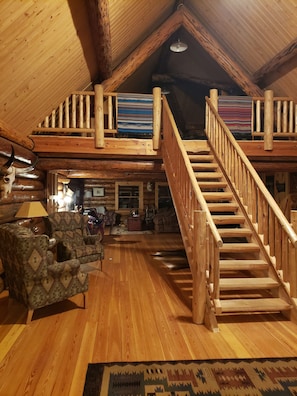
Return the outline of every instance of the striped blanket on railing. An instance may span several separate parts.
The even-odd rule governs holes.
[[[218,110],[219,114],[224,121],[227,126],[235,137],[239,139],[250,139],[252,130],[252,98],[248,96],[219,96],[218,103]]]
[[[118,116],[117,123],[118,133],[125,134],[141,134],[152,135],[153,131],[153,95],[151,94],[120,93],[117,95],[118,107]]]

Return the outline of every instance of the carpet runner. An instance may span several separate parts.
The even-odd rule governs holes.
[[[94,363],[88,365],[83,396],[107,395],[112,396],[128,395],[133,396],[139,395],[156,396],[183,396],[206,395],[210,396],[225,395],[233,396],[242,395],[297,395],[297,358],[275,358],[271,359],[198,360],[190,361],[173,361],[121,363]]]

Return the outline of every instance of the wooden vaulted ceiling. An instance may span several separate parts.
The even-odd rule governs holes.
[[[256,95],[264,89],[273,89],[276,96],[296,96],[297,88],[297,0],[190,0],[179,1],[171,0],[5,0],[0,2],[0,44],[1,48],[0,65],[1,74],[0,85],[0,121],[2,125],[23,136],[30,135],[33,128],[73,91],[90,89],[94,83],[103,83],[108,90],[151,92],[153,85],[168,86],[178,95],[188,97],[188,103],[194,104],[203,98],[209,88],[219,88],[231,93],[243,93]],[[169,50],[170,43],[178,38],[188,43],[188,51],[176,55]],[[191,112],[184,116],[189,117]]]

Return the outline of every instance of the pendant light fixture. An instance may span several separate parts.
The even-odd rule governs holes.
[[[187,50],[188,46],[187,44],[183,42],[178,39],[178,40],[170,45],[170,49],[172,52],[179,53],[183,52]]]

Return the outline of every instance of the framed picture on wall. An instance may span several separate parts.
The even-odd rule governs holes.
[[[104,195],[104,187],[94,187],[93,190],[93,196],[96,197],[103,197]]]

